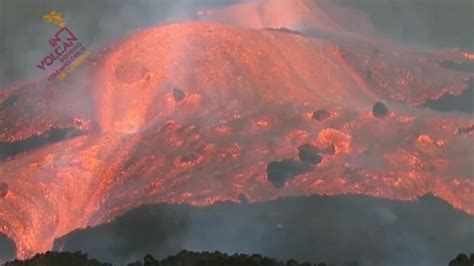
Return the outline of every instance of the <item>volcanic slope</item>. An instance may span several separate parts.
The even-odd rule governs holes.
[[[16,242],[18,257],[23,258],[50,248],[54,239],[78,228],[98,225],[141,205],[160,202],[206,205],[225,200],[236,201],[244,195],[249,201],[263,201],[286,195],[355,193],[387,198],[410,200],[429,191],[470,214],[474,213],[471,141],[472,133],[458,134],[458,128],[473,125],[472,117],[466,113],[443,113],[419,108],[426,100],[435,100],[443,94],[460,94],[465,88],[469,74],[439,67],[438,60],[463,59],[459,51],[421,53],[384,42],[381,46],[331,35],[318,38],[281,30],[249,30],[209,23],[183,23],[142,30],[100,52],[70,79],[73,83],[40,81],[30,85],[19,84],[3,90],[0,95],[2,102],[16,96],[16,103],[6,105],[0,112],[0,137],[5,144],[21,141],[52,128],[69,126],[82,130],[83,134],[21,153],[0,163],[0,179],[6,191],[0,202],[0,230]],[[388,112],[381,116],[371,112],[376,101],[384,101]],[[78,107],[77,102],[90,103],[93,114]],[[42,106],[54,107],[54,112],[35,112]]]

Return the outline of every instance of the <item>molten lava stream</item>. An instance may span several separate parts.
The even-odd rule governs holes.
[[[470,214],[474,214],[472,164],[472,153],[469,144],[473,134],[456,134],[457,127],[474,124],[468,114],[447,114],[413,107],[429,99],[435,99],[446,91],[460,94],[469,75],[451,72],[431,63],[436,59],[453,55],[422,55],[395,46],[377,47],[377,53],[371,43],[358,40],[322,39],[283,31],[249,30],[209,23],[186,23],[169,25],[137,32],[97,57],[88,66],[88,91],[78,85],[62,91],[60,84],[50,89],[68,99],[54,106],[59,112],[49,114],[52,125],[62,122],[56,116],[76,114],[69,106],[80,99],[78,92],[94,99],[94,118],[101,130],[86,135],[26,152],[0,164],[0,181],[8,185],[9,191],[0,202],[0,230],[16,241],[20,259],[51,248],[54,239],[76,229],[100,224],[141,205],[162,202],[181,202],[204,205],[223,200],[237,201],[242,193],[251,201],[262,201],[291,195],[356,193],[393,199],[410,200],[430,191]],[[294,175],[285,177],[268,175],[269,165],[289,167]],[[386,101],[388,110],[379,114],[371,109],[377,101]],[[51,100],[41,94],[31,94],[44,105],[49,106]],[[7,139],[12,131],[2,124],[0,135]],[[8,110],[0,113],[0,123],[7,120]],[[24,93],[19,96],[19,102],[27,106],[35,101],[22,101]],[[25,121],[33,123],[36,113],[31,113]],[[21,108],[19,104],[8,108]]]

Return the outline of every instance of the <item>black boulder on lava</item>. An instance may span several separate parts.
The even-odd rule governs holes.
[[[321,121],[329,118],[330,116],[330,112],[326,109],[320,108],[322,109],[319,109],[314,112],[313,113],[312,117],[314,120]]]
[[[316,147],[310,144],[305,144],[298,147],[298,151],[299,159],[304,162],[306,162],[312,164],[318,164],[322,161],[323,157],[319,154],[319,149]]]
[[[185,92],[178,88],[173,88],[173,96],[175,101],[177,102],[182,101],[185,97]]]
[[[381,118],[385,117],[388,113],[388,110],[385,104],[381,102],[376,102],[372,108],[372,112],[373,116],[377,118]]]
[[[291,159],[287,159],[279,161],[273,161],[269,163],[266,170],[268,179],[275,187],[280,188],[284,186],[286,181],[298,175],[303,174],[309,171],[311,167],[310,163],[295,160]]]

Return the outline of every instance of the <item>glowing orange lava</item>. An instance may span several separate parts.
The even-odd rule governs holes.
[[[21,140],[54,128],[75,127],[84,131],[85,135],[23,153],[0,163],[0,181],[8,185],[8,193],[0,201],[0,231],[15,240],[20,259],[50,248],[54,239],[76,229],[103,223],[135,207],[158,202],[187,203],[203,205],[225,200],[237,201],[241,193],[251,201],[262,201],[290,195],[357,193],[393,199],[411,200],[429,191],[470,214],[474,214],[474,181],[472,173],[472,134],[456,134],[457,127],[474,124],[471,115],[442,113],[415,107],[430,99],[435,99],[448,92],[458,94],[465,88],[468,75],[440,68],[435,62],[455,55],[447,53],[423,54],[388,44],[376,48],[372,43],[334,37],[319,38],[283,31],[246,29],[207,23],[183,23],[140,31],[101,54],[70,82],[36,82],[17,84],[0,92],[0,103],[13,95],[18,95],[16,103],[0,111],[0,140],[8,142]],[[272,161],[298,157],[298,147],[308,143],[325,150],[334,146],[334,154],[325,154],[321,163],[308,172],[287,181],[283,189],[276,188],[267,180],[266,167]],[[384,118],[375,118],[370,111],[375,101],[386,101],[390,113]],[[329,109],[330,117],[317,122],[309,114],[319,108]],[[173,99],[173,88],[180,88],[186,96],[180,101]]]

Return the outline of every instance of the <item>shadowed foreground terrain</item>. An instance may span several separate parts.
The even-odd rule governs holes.
[[[202,265],[210,266],[233,265],[237,266],[241,265],[268,266],[309,266],[313,265],[324,266],[329,265],[324,263],[313,264],[308,262],[300,263],[293,259],[283,262],[256,254],[251,255],[241,254],[228,255],[217,251],[213,252],[198,252],[180,251],[177,255],[168,257],[160,261],[150,255],[146,255],[143,259],[132,263],[128,263],[127,266],[189,266]],[[65,265],[72,266],[110,266],[110,263],[102,263],[94,259],[89,259],[87,255],[79,252],[74,253],[66,252],[46,252],[48,253],[37,255],[29,260],[21,261],[6,262],[5,266],[38,266],[43,265],[56,266],[61,266]],[[335,264],[328,264],[334,266],[355,266],[360,264],[351,261],[351,263]]]
[[[162,203],[206,206],[222,201],[263,202],[283,196],[360,194],[396,200],[413,200],[430,192],[469,214],[474,215],[472,163],[472,139],[474,132],[471,102],[462,100],[471,95],[473,54],[462,49],[435,50],[408,46],[378,36],[364,16],[342,11],[330,3],[326,6],[296,1],[265,1],[196,13],[198,19],[154,24],[130,34],[121,31],[122,40],[108,40],[100,50],[80,37],[93,56],[66,81],[46,81],[46,72],[34,72],[38,77],[13,83],[0,91],[0,231],[15,243],[17,258],[27,258],[52,249],[54,240],[80,228],[99,226],[141,206]],[[428,201],[417,207],[384,206],[371,207],[367,199],[330,203],[315,197],[314,201],[290,200],[276,207],[272,203],[243,206],[221,204],[206,208],[164,205],[123,217],[109,227],[99,227],[90,240],[58,242],[57,249],[88,249],[90,254],[122,262],[141,257],[146,249],[160,258],[183,249],[255,252],[283,259],[294,257],[312,261],[361,258],[367,264],[411,265],[444,262],[462,247],[472,245],[471,220],[440,203]],[[345,25],[354,18],[359,18],[364,34]],[[416,36],[408,24],[401,32],[401,40]],[[71,16],[64,10],[68,24],[79,34]],[[37,61],[26,60],[33,70]],[[433,204],[440,209],[431,210]]]
[[[256,254],[251,255],[241,254],[228,255],[217,251],[213,252],[199,252],[181,251],[175,256],[168,256],[166,259],[159,261],[150,255],[146,255],[143,260],[139,260],[133,263],[128,263],[127,266],[193,266],[197,265],[216,266],[232,265],[237,266],[246,266],[250,265],[255,266],[334,266],[357,266],[362,265],[356,262],[338,263],[308,263],[310,262],[298,263],[295,259],[290,259],[284,262]],[[23,261],[16,260],[11,262],[7,262],[4,266],[40,266],[44,265],[55,266],[61,266],[65,265],[72,266],[110,266],[113,264],[107,263],[102,263],[94,259],[89,259],[87,255],[79,252],[74,253],[66,252],[46,252],[48,253],[37,255],[30,259]],[[474,253],[469,257],[462,253],[449,262],[449,266],[470,266],[474,265]]]
[[[413,202],[381,199],[364,196],[342,195],[340,196],[319,196],[284,198],[268,202],[254,203],[246,203],[246,197],[241,197],[242,204],[221,203],[205,207],[194,207],[187,205],[177,205],[161,204],[136,209],[116,219],[110,223],[82,230],[77,230],[55,241],[55,249],[65,251],[82,251],[99,260],[115,263],[126,263],[140,259],[145,254],[152,254],[158,258],[164,258],[170,254],[175,254],[184,249],[191,250],[217,250],[231,254],[235,253],[260,254],[284,261],[292,258],[302,261],[340,263],[357,262],[361,265],[397,265],[426,266],[446,265],[459,252],[471,252],[474,245],[474,217],[453,208],[442,200],[431,195],[426,195]]]

